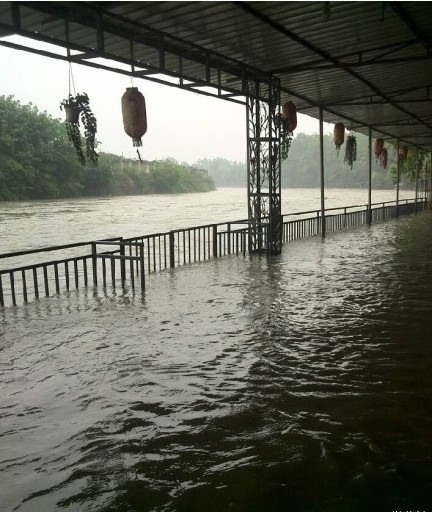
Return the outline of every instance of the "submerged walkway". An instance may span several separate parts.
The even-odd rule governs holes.
[[[316,236],[285,245],[282,255],[272,258],[223,258],[151,276],[145,298],[121,288],[104,290],[102,286],[69,292],[67,300],[41,300],[27,308],[11,308],[0,326],[3,341],[0,380],[1,499],[4,509],[25,512],[70,510],[204,512],[236,511],[275,512],[286,510],[317,512],[428,510],[432,488],[430,476],[432,389],[432,340],[430,279],[432,246],[432,211],[420,215],[334,233],[324,243]]]

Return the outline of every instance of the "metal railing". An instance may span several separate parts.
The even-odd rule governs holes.
[[[30,256],[35,260],[40,259],[43,254],[50,253],[53,259],[49,261],[41,261],[28,265],[20,265],[0,270],[0,307],[13,306],[43,297],[93,285],[129,286],[133,291],[138,282],[141,290],[145,290],[145,275],[180,266],[233,254],[246,255],[248,244],[248,220],[206,225],[129,238],[120,237],[96,241],[82,242],[31,250],[0,254],[0,264],[9,261],[19,261]],[[328,233],[373,222],[379,222],[400,216],[417,212],[425,207],[426,201],[422,200],[407,199],[399,202],[392,201],[373,204],[370,211],[366,204],[327,209],[325,213],[325,229]],[[283,215],[283,227],[282,240],[285,244],[290,241],[322,234],[322,219],[320,209]]]

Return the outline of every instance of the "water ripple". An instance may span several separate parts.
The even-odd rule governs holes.
[[[107,511],[275,511],[336,512],[423,507],[432,493],[430,469],[432,460],[432,390],[430,262],[432,255],[431,214],[331,235],[324,242],[317,238],[288,244],[281,255],[270,260],[258,258],[231,258],[186,268],[149,280],[146,299],[85,290],[68,298],[30,305],[20,310],[8,310],[1,323],[0,408],[1,481],[2,511],[90,510]]]

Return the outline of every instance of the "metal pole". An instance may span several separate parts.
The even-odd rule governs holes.
[[[416,148],[415,165],[415,181],[416,179],[415,186],[415,214],[417,214],[418,210],[418,204],[417,206],[418,196],[418,191],[419,171],[418,152],[419,154],[418,147]]]
[[[430,157],[430,172],[429,181],[430,179],[429,188],[429,208],[432,209],[432,152],[431,150]]]
[[[370,126],[369,129],[369,157],[368,180],[368,224],[371,225],[372,221],[372,209],[371,211],[372,197],[371,193],[372,187],[372,130]]]
[[[92,241],[91,245],[92,251],[92,266],[93,280],[93,284],[96,286],[98,284],[97,273],[97,258],[96,243]]]
[[[213,231],[213,257],[217,258],[218,254],[218,234],[217,225],[213,225],[212,229]]]
[[[398,138],[397,143],[397,177],[396,198],[396,218],[400,217],[399,216],[399,192],[400,172],[400,143]]]
[[[170,268],[174,268],[175,266],[175,240],[174,231],[170,231],[169,236],[169,254]]]
[[[120,261],[121,277],[123,287],[124,286],[126,279],[126,262],[124,258],[125,256],[125,245],[123,241],[123,237],[120,237],[119,240],[120,256],[122,257]]]
[[[140,276],[141,288],[143,292],[145,289],[145,272],[144,251],[144,245],[142,242],[139,246],[139,260]]]
[[[323,239],[326,234],[325,211],[325,197],[324,166],[324,144],[323,121],[323,109],[320,105],[319,112],[319,119],[320,141],[320,175],[321,197],[321,232]]]

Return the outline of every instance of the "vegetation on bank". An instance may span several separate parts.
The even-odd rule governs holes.
[[[101,152],[98,166],[82,166],[77,159],[75,151],[68,139],[64,123],[37,109],[33,104],[23,105],[12,96],[0,96],[0,200],[42,199],[75,197],[167,193],[204,192],[219,187],[247,187],[247,172],[245,163],[235,162],[221,158],[200,160],[192,167],[169,158],[163,161],[143,162]],[[308,188],[320,186],[319,157],[319,134],[309,135],[299,133],[293,140],[288,158],[282,161],[281,187]],[[357,134],[357,159],[351,168],[344,161],[344,145],[337,154],[332,135],[324,135],[325,187],[330,188],[368,187],[368,137]],[[392,188],[396,182],[396,149],[389,147],[388,152],[388,165],[386,169],[381,167],[378,159],[372,158],[372,188]],[[401,187],[410,187],[415,180],[417,166],[423,158],[411,152],[406,162],[401,165]]]
[[[180,164],[173,159],[151,162],[142,162],[107,153],[99,153],[99,166],[83,166],[78,162],[75,151],[68,140],[64,123],[51,117],[45,112],[39,112],[33,104],[23,105],[12,96],[0,96],[0,200],[65,198],[85,196],[129,195],[138,194],[200,192],[215,190],[214,182],[203,169]]]
[[[282,161],[281,176],[282,187],[299,188],[311,188],[320,186],[320,146],[318,134],[308,135],[300,133],[293,139],[288,158]],[[324,135],[324,142],[325,187],[330,188],[368,187],[368,138],[357,133],[357,160],[353,163],[352,170],[344,161],[345,146],[342,146],[338,156],[332,135]],[[196,165],[208,170],[217,187],[240,186],[247,187],[247,172],[245,163],[233,162],[219,158],[214,160],[205,159],[199,160]],[[397,173],[396,160],[396,152],[395,148],[388,148],[389,155],[387,169],[380,167],[379,160],[373,156],[372,163],[372,185],[374,189],[390,189],[395,185]],[[410,187],[415,178],[415,155],[411,153],[408,157],[408,161],[400,166],[402,187]]]

